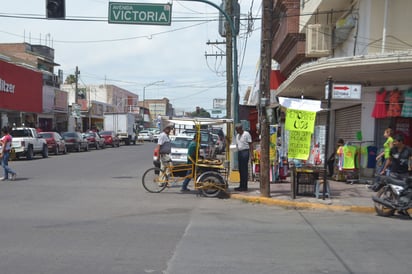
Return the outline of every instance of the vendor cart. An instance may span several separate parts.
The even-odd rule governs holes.
[[[192,164],[169,165],[163,170],[157,167],[151,168],[146,171],[142,178],[143,185],[146,190],[153,193],[158,193],[164,190],[174,182],[188,178],[194,178],[194,189],[206,197],[217,197],[228,190],[228,181],[230,165],[230,153],[226,149],[224,156],[219,157],[213,153],[201,157],[200,148],[201,128],[216,125],[225,125],[230,137],[233,130],[233,119],[190,118],[169,119],[168,122],[176,125],[193,126],[197,133],[197,143],[196,156]],[[179,178],[175,175],[179,170],[180,174],[182,170],[192,170],[191,174],[187,175],[183,178]]]

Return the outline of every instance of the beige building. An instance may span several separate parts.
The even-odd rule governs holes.
[[[78,85],[78,98],[76,101],[75,84],[66,84],[61,85],[61,89],[69,93],[69,104],[72,109],[70,121],[71,127],[78,127],[83,131],[96,128],[100,129],[103,128],[104,118],[104,113],[109,112],[118,112],[122,113],[127,112],[131,112],[136,113],[136,119],[139,120],[140,110],[137,103],[139,98],[137,94],[131,92],[114,85]]]
[[[173,107],[170,103],[168,98],[164,98],[162,99],[144,99],[146,100],[140,102],[141,105],[146,108],[149,109],[150,115],[150,122],[151,120],[153,126],[157,128],[158,118],[160,116],[164,117],[165,116],[170,117],[174,116],[174,112]]]

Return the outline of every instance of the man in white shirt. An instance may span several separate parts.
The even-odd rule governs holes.
[[[170,155],[171,151],[171,141],[169,137],[169,135],[174,126],[173,124],[168,124],[163,130],[163,131],[159,136],[158,140],[157,149],[159,151],[161,168],[163,171],[167,165],[168,167],[171,163],[171,159]]]
[[[242,124],[236,124],[235,128],[237,133],[236,136],[236,142],[238,153],[238,165],[240,177],[240,183],[239,187],[234,189],[236,191],[248,191],[248,183],[249,157],[253,162],[253,150],[252,139],[250,133],[244,130]]]

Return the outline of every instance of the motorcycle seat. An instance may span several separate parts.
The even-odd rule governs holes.
[[[387,184],[391,184],[400,186],[406,188],[408,186],[410,178],[396,178],[392,176],[385,176],[384,180]]]

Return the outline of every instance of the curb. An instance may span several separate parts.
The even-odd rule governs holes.
[[[374,207],[362,206],[355,206],[333,205],[329,205],[318,203],[292,201],[277,199],[265,197],[253,197],[244,195],[236,194],[230,194],[230,198],[239,200],[250,203],[255,203],[260,204],[280,206],[280,207],[296,209],[316,209],[334,211],[352,212],[363,213],[376,213]]]

